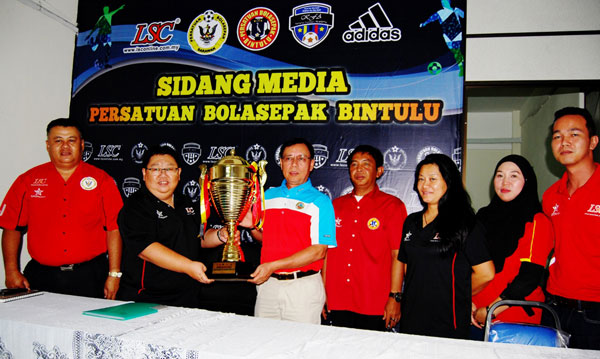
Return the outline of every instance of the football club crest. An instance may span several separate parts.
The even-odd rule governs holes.
[[[184,186],[183,190],[183,194],[189,197],[191,201],[195,203],[196,202],[200,199],[200,187],[199,183],[193,180],[191,180]]]
[[[134,177],[128,177],[126,178],[125,178],[121,187],[126,198],[127,197],[128,197],[139,190],[141,187],[141,183],[139,179]]]
[[[91,142],[84,142],[84,148],[82,154],[82,160],[85,162],[87,162],[91,157],[93,153],[93,146]]]
[[[141,164],[143,160],[143,157],[148,148],[147,146],[140,142],[132,148],[131,153],[131,157],[134,163],[139,164]]]
[[[246,160],[250,162],[257,162],[257,163],[261,160],[266,160],[267,158],[267,153],[264,147],[260,145],[258,143],[249,147],[246,152]]]
[[[278,146],[275,152],[275,156],[274,154],[275,159],[275,163],[279,166],[281,165],[281,157],[280,159],[281,151],[281,146],[282,145]]]
[[[280,24],[277,16],[271,9],[258,7],[248,11],[242,17],[239,22],[237,30],[238,39],[242,46],[251,51],[258,51],[266,48],[274,42],[279,32]]]
[[[398,170],[402,169],[406,166],[407,160],[407,156],[405,151],[397,146],[392,146],[394,147],[388,149],[384,154],[384,162],[386,169],[393,170]]]
[[[426,146],[418,152],[416,159],[417,163],[421,162],[427,155],[432,154],[438,154],[443,152],[437,147],[435,146]]]
[[[316,169],[320,168],[325,165],[329,157],[329,152],[327,146],[320,144],[313,144],[315,156],[314,154],[314,158],[315,162],[314,168]]]
[[[292,14],[289,19],[289,29],[293,34],[294,38],[298,43],[307,48],[315,47],[325,39],[334,25],[334,15],[331,11],[331,6],[320,3],[309,3],[295,7]]]
[[[296,209],[300,210],[304,209],[305,205],[303,202],[297,202],[296,205]]]
[[[320,192],[328,196],[328,197],[331,201],[333,198],[331,191],[326,187],[322,185],[318,185],[317,187],[316,185],[316,189]]]
[[[374,230],[378,229],[380,225],[380,221],[376,218],[372,218],[367,221],[367,225],[370,230]]]
[[[201,147],[199,144],[195,143],[185,143],[182,148],[181,152],[183,160],[189,165],[194,165],[199,159],[201,155]]]
[[[92,177],[84,177],[80,182],[80,184],[81,188],[87,191],[89,191],[95,189],[97,186],[97,181]]]
[[[202,14],[195,18],[190,25],[187,35],[188,42],[193,51],[202,55],[208,55],[217,51],[222,47],[226,40],[228,35],[228,24],[223,16],[211,10],[207,10]]]

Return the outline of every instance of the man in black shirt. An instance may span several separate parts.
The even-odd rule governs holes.
[[[119,214],[118,222],[123,240],[122,277],[117,299],[156,303],[176,306],[197,307],[199,282],[207,284],[213,282],[205,275],[206,267],[200,260],[201,242],[197,236],[200,224],[198,204],[193,204],[186,196],[174,192],[180,178],[181,169],[178,162],[178,155],[169,147],[163,146],[150,149],[143,162],[142,172],[145,186],[129,198]]]

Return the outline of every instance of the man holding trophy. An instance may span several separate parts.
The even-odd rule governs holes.
[[[199,259],[201,248],[219,243],[216,232],[211,234],[210,238],[202,242],[197,238],[199,227],[199,209],[186,196],[175,190],[179,182],[181,170],[176,152],[168,146],[157,146],[150,149],[145,155],[142,171],[144,186],[127,200],[118,217],[119,228],[123,239],[123,254],[121,266],[123,273],[117,299],[156,303],[176,306],[197,307],[199,282],[205,284],[213,282],[205,275],[206,267]]]
[[[281,146],[280,166],[285,179],[281,186],[272,188],[265,192],[265,218],[262,235],[261,265],[252,273],[250,282],[258,285],[255,316],[319,324],[321,311],[325,302],[325,291],[320,272],[328,247],[336,247],[335,235],[336,231],[333,207],[330,199],[312,186],[309,176],[314,167],[314,148],[306,139],[297,138],[286,142]]]

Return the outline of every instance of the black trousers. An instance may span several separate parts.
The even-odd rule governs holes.
[[[588,349],[600,350],[600,301],[596,304],[585,306],[575,306],[571,304],[561,303],[560,297],[555,296],[551,294],[546,294],[546,303],[550,305],[557,313],[563,330],[571,335],[569,344],[569,348]],[[547,310],[543,310],[541,324],[551,327],[555,325],[554,320]]]
[[[385,325],[385,321],[382,319],[383,315],[366,315],[357,313],[350,311],[345,311],[333,310],[329,312],[328,316],[333,326],[354,328],[359,329],[382,331],[386,331]]]
[[[73,265],[71,269],[43,265],[33,259],[25,267],[24,274],[30,284],[31,288],[46,291],[63,294],[91,297],[104,298],[104,284],[106,280],[108,272],[108,261],[107,254],[105,253],[94,258],[89,261]]]

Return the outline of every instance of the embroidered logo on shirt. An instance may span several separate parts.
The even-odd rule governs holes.
[[[595,204],[591,204],[590,208],[589,208],[585,214],[586,215],[588,215],[600,217],[600,205]]]
[[[83,190],[89,191],[95,189],[97,186],[97,181],[92,177],[85,177],[80,181],[80,185]]]
[[[195,215],[195,211],[193,207],[186,207],[185,209],[187,213],[187,215]]]
[[[376,218],[372,218],[367,221],[367,225],[370,230],[374,230],[378,229],[380,225],[380,221]]]
[[[551,208],[553,208],[553,212],[552,212],[551,216],[555,216],[560,214],[559,210],[559,206],[560,205],[556,204]]]
[[[6,205],[5,203],[2,207],[2,209],[0,211],[0,216],[2,216],[5,211],[6,207]]]
[[[31,185],[34,186],[48,186],[47,183],[47,178],[35,178]]]
[[[31,195],[31,198],[43,198],[47,197],[43,195],[43,190],[38,188],[33,192],[35,193]]]
[[[342,226],[341,221],[342,223],[342,219],[338,217],[336,217],[335,222],[336,222],[336,226],[337,228],[341,228]]]
[[[304,209],[305,205],[303,202],[299,202],[297,203],[296,204],[296,209],[300,210]]]
[[[165,215],[162,212],[162,211],[157,210],[156,212],[159,219],[165,219],[169,217]]]
[[[406,233],[404,240],[406,242],[412,240],[409,238],[413,235],[412,234],[410,231]]]
[[[439,235],[439,233],[436,233],[432,239],[431,242],[440,242],[440,238],[441,239]]]

